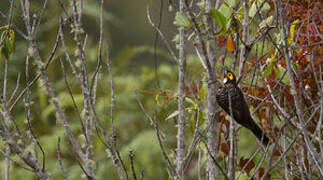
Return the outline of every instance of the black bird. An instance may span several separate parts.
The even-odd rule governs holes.
[[[232,112],[234,120],[244,127],[252,131],[255,136],[256,136],[266,147],[269,142],[269,138],[266,135],[254,121],[251,116],[250,113],[248,106],[246,102],[243,94],[240,88],[238,87],[235,76],[232,72],[225,69],[225,77],[223,81],[224,85],[221,89],[217,92],[216,97],[218,103],[226,113],[230,115],[232,110]],[[229,106],[229,96],[231,100],[231,111],[229,107]]]

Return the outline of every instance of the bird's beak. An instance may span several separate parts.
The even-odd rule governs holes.
[[[223,80],[224,85],[228,80],[228,78],[226,76]]]

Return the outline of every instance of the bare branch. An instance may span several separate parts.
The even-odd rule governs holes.
[[[57,144],[57,154],[58,162],[60,169],[62,173],[62,175],[64,178],[64,180],[67,180],[68,179],[67,176],[66,172],[63,165],[61,157],[60,142],[61,140],[59,136]]]
[[[130,150],[129,152],[130,162],[133,178],[133,180],[137,180],[137,177],[136,172],[134,166],[134,161],[133,163],[134,157],[134,155],[133,150]]]

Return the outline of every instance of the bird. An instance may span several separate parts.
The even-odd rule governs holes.
[[[241,90],[238,86],[234,73],[228,70],[224,67],[224,79],[223,81],[224,85],[221,89],[220,88],[216,94],[216,98],[217,102],[222,109],[228,114],[238,123],[244,127],[250,130],[264,146],[268,145],[270,141],[266,134],[263,131],[255,122],[251,116],[250,113],[249,109],[243,94]],[[231,104],[231,109],[229,108],[229,104]],[[230,97],[231,101],[228,101]]]

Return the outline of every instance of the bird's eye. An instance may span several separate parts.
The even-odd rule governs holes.
[[[227,77],[231,80],[233,80],[233,76],[232,73],[229,72],[227,75]]]

